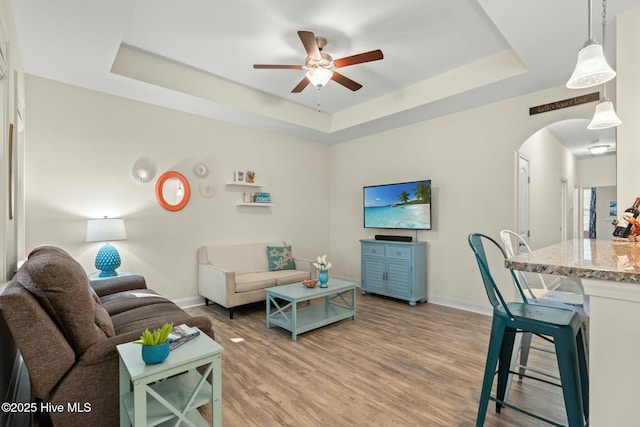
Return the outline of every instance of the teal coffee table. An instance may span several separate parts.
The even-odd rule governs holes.
[[[355,283],[333,278],[327,282],[327,288],[307,288],[300,282],[287,285],[266,288],[266,325],[268,329],[273,324],[291,332],[293,341],[297,339],[297,335],[348,318],[355,319]],[[302,302],[314,300],[323,298],[323,302],[315,302],[301,308],[297,305]]]

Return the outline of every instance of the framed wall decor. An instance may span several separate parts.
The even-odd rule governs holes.
[[[8,147],[9,151],[8,156],[8,202],[9,220],[13,220],[14,202],[14,193],[13,189],[14,185],[13,168],[13,139],[14,127],[13,123],[9,123],[9,137],[8,139],[9,143]]]
[[[239,182],[245,182],[245,172],[241,170],[235,170],[234,179],[234,181]]]

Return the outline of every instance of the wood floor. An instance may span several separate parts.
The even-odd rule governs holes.
[[[347,320],[299,335],[297,341],[292,341],[290,333],[277,327],[266,329],[264,303],[236,309],[235,319],[230,320],[226,311],[218,306],[187,308],[192,315],[205,315],[211,318],[217,342],[224,347],[222,366],[223,426],[295,427],[378,426],[474,426],[490,329],[490,317],[427,303],[411,308],[406,302],[357,293],[356,320]],[[561,389],[526,379],[521,385],[514,381],[509,402],[542,414],[561,423],[566,423]],[[496,415],[494,403],[489,405],[485,426],[539,426],[548,425],[506,408]],[[533,351],[529,365],[557,371],[554,358]],[[244,338],[236,344],[231,338]]]

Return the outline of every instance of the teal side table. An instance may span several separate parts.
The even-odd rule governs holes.
[[[130,343],[118,345],[117,350],[119,354],[120,406],[120,426],[149,427],[159,425],[188,425],[222,427],[221,362],[222,347],[202,332],[198,337],[171,351],[165,362],[153,365],[146,365],[141,358],[141,345]],[[211,424],[208,424],[198,411],[198,407],[211,403]],[[211,373],[212,385],[206,379]],[[196,368],[200,367],[204,369],[202,375]]]
[[[95,272],[89,275],[89,280],[91,281],[107,279],[116,278],[114,277],[129,276],[133,274],[134,273],[128,272],[118,272],[118,276],[103,277],[99,277],[100,272]]]

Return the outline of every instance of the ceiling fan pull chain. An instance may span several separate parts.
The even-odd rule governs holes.
[[[321,89],[319,86],[317,90],[318,92],[317,101],[317,105],[318,113],[322,112],[321,111],[320,102],[320,97]]]

